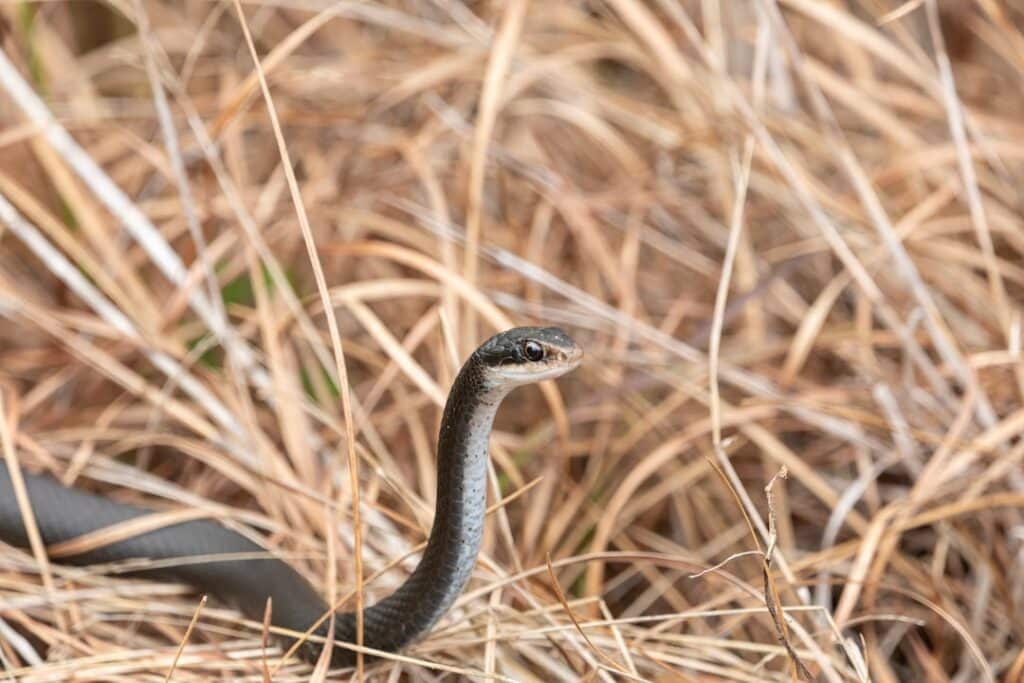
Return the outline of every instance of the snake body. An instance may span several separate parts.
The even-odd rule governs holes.
[[[558,328],[515,328],[493,336],[469,357],[454,381],[445,406],[437,446],[437,490],[435,516],[428,542],[417,568],[395,592],[363,611],[363,646],[377,650],[396,652],[427,632],[453,604],[467,582],[475,564],[482,537],[486,503],[488,444],[495,413],[504,397],[517,386],[561,375],[576,367],[583,352]],[[186,583],[238,607],[248,617],[262,621],[268,598],[272,601],[272,625],[302,634],[330,610],[316,590],[293,567],[278,559],[216,559],[209,556],[266,553],[263,547],[213,521],[197,520],[164,527],[69,556],[60,556],[59,561],[83,566],[136,559],[169,560],[162,568],[135,572],[148,578]],[[66,487],[49,477],[22,473],[27,493],[43,543],[50,547],[153,512]],[[30,544],[8,469],[0,465],[0,540],[26,549]],[[355,613],[335,613],[333,637],[336,642],[357,643]],[[349,666],[355,662],[355,651],[337,646],[332,649],[331,666]],[[299,650],[306,660],[315,661],[323,646],[318,640],[307,640]],[[329,620],[324,620],[314,633],[326,638]],[[207,556],[198,562],[173,562],[195,556]]]

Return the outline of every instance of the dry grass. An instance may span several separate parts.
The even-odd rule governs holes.
[[[447,387],[460,360],[490,331],[524,321],[563,324],[587,347],[585,367],[557,385],[519,391],[498,417],[492,514],[481,560],[468,592],[432,635],[400,657],[365,669],[368,681],[442,679],[732,681],[1024,681],[1024,374],[1020,340],[1024,294],[1024,13],[1014,1],[819,0],[333,3],[328,0],[248,0],[238,3],[113,1],[0,4],[0,388],[7,462],[166,511],[164,522],[206,513],[262,537],[336,601],[369,603],[401,581],[430,524],[434,435]],[[178,587],[74,569],[0,546],[0,671],[19,681],[290,681],[325,678],[264,642],[264,627]]]

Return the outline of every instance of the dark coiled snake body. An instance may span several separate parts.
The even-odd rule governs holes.
[[[434,523],[421,561],[405,582],[392,594],[363,611],[363,646],[393,653],[428,631],[452,605],[471,575],[480,546],[486,507],[488,445],[493,419],[501,401],[514,387],[565,374],[579,363],[581,350],[564,332],[555,328],[515,328],[492,337],[470,356],[452,385],[443,415],[437,446],[437,491]],[[272,600],[272,625],[303,634],[330,609],[315,589],[292,567],[279,559],[215,559],[192,563],[167,563],[166,568],[144,571],[145,577],[186,583],[239,607],[249,618],[262,620],[268,599]],[[265,553],[266,549],[215,522],[202,520],[181,523],[127,538],[58,561],[81,565],[103,564],[134,559],[173,560],[187,557]],[[50,477],[22,473],[31,508],[44,544],[50,547],[153,512],[66,487]],[[0,541],[25,548],[30,544],[8,468],[0,464]],[[357,638],[355,613],[335,614],[333,637],[336,642],[355,643]],[[356,660],[353,650],[335,646],[331,660],[332,666],[349,666]],[[315,660],[323,645],[310,639],[299,649],[305,659]],[[314,633],[327,636],[327,619]]]

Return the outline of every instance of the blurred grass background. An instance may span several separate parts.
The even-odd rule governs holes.
[[[562,324],[587,347],[586,365],[557,385],[519,390],[501,411],[493,444],[495,487],[484,552],[467,594],[431,635],[400,658],[367,668],[367,680],[952,681],[1024,681],[1024,363],[1020,353],[1024,289],[1024,6],[1012,0],[695,0],[330,2],[323,0],[16,2],[0,4],[0,378],[7,462],[121,499],[169,510],[199,509],[255,534],[329,595],[346,596],[361,585],[368,602],[391,590],[406,574],[432,517],[434,438],[446,390],[462,359],[489,333],[514,323]],[[323,680],[272,642],[262,649],[262,628],[213,600],[201,609],[189,589],[64,567],[0,545],[0,671],[20,681]],[[357,463],[359,517],[354,521],[350,464]]]

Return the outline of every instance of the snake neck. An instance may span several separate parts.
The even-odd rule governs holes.
[[[482,539],[485,514],[488,471],[488,445],[496,410],[511,388],[494,385],[488,382],[481,363],[474,355],[467,361],[454,382],[445,407],[438,440],[436,509],[432,529],[420,563],[406,582],[393,594],[368,610],[371,622],[378,616],[400,614],[401,627],[391,626],[385,641],[374,644],[399,649],[429,630],[451,606],[462,591],[474,568]]]

